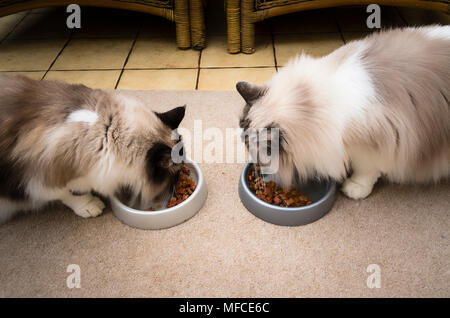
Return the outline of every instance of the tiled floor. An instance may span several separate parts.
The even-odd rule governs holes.
[[[65,8],[51,8],[37,9],[0,18],[0,73],[23,74],[36,79],[54,79],[83,84],[96,88],[115,89],[180,89],[225,90],[234,89],[236,81],[245,80],[261,83],[268,79],[292,57],[303,51],[314,56],[323,56],[349,41],[360,38],[370,33],[365,22],[367,15],[364,7],[345,7],[296,13],[270,19],[256,25],[256,54],[227,54],[225,18],[222,1],[211,1],[207,16],[208,30],[208,47],[201,51],[177,49],[175,42],[175,28],[173,24],[161,18],[134,12],[86,7],[82,7],[82,29],[70,31],[65,24],[66,15]],[[439,12],[406,8],[382,7],[382,27],[430,24],[436,23],[450,24],[450,16]]]

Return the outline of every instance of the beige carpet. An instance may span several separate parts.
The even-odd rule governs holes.
[[[63,297],[121,296],[170,297],[359,297],[450,296],[450,184],[435,186],[400,186],[379,184],[369,198],[360,202],[352,201],[339,194],[333,210],[316,223],[299,227],[280,227],[263,222],[245,210],[238,197],[237,186],[242,164],[201,164],[209,187],[209,196],[205,205],[197,215],[181,225],[167,230],[153,231],[136,230],[123,224],[108,210],[100,217],[93,219],[82,219],[65,208],[58,208],[36,214],[23,215],[0,227],[0,296]],[[142,98],[159,110],[183,104],[188,104],[187,117],[182,126],[193,127],[193,119],[203,119],[203,128],[214,126],[222,128],[236,127],[242,101],[234,92],[175,92],[163,91],[133,92],[125,92]],[[68,264],[78,264],[81,269],[81,289],[69,289],[66,285]],[[366,286],[368,264],[378,264],[381,270],[381,289],[371,289]]]

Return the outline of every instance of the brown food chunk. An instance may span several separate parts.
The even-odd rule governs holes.
[[[299,207],[309,205],[313,203],[303,194],[297,189],[293,188],[288,191],[282,190],[274,181],[264,182],[259,175],[259,173],[256,173],[254,169],[248,176],[248,185],[250,190],[254,192],[259,199],[271,204],[279,206],[288,207]],[[259,172],[259,167],[256,167],[257,172]]]
[[[177,181],[175,185],[175,195],[171,197],[166,207],[169,208],[173,207],[181,203],[187,199],[194,192],[196,188],[196,184],[190,177],[190,170],[187,165],[183,165],[179,173]]]

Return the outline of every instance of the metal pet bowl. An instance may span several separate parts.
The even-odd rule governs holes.
[[[239,183],[239,195],[242,202],[249,211],[257,217],[267,222],[278,225],[287,226],[297,226],[311,223],[319,219],[331,210],[335,200],[336,183],[333,181],[310,181],[305,184],[300,184],[296,186],[299,190],[309,198],[313,203],[307,206],[290,208],[286,207],[282,207],[267,203],[258,198],[248,187],[248,175],[253,169],[253,163],[247,163],[244,167],[242,171]]]
[[[146,211],[134,209],[124,204],[115,196],[111,198],[111,204],[114,215],[124,223],[130,226],[141,229],[162,229],[172,227],[184,222],[195,215],[201,208],[206,200],[208,192],[205,180],[198,164],[189,159],[187,159],[185,164],[190,168],[190,176],[196,183],[196,188],[189,198],[183,202],[171,208],[159,209],[167,205],[169,198],[163,200],[158,202],[154,202],[151,207],[157,209],[157,211]]]

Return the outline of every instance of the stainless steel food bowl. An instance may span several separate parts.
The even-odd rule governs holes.
[[[239,183],[239,195],[242,202],[247,209],[254,215],[263,220],[277,225],[288,226],[295,226],[309,224],[319,219],[331,210],[335,200],[335,193],[336,185],[334,181],[310,181],[305,184],[299,184],[295,186],[314,203],[307,206],[294,208],[282,207],[267,203],[259,199],[248,187],[248,174],[253,170],[253,164],[247,162],[242,171]]]
[[[160,229],[172,227],[184,222],[196,214],[201,208],[206,200],[208,192],[205,180],[199,166],[191,160],[187,158],[186,163],[190,169],[190,175],[197,185],[195,190],[189,198],[180,204],[171,208],[158,209],[167,205],[169,198],[154,203],[152,207],[157,207],[157,211],[145,211],[134,209],[124,204],[116,197],[111,197],[111,204],[113,212],[117,218],[126,224],[139,229]]]

